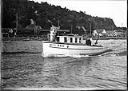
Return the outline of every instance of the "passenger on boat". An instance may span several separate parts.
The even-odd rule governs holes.
[[[91,46],[92,38],[87,38],[86,41],[86,45],[87,45]]]
[[[57,34],[55,34],[53,41],[58,42]]]

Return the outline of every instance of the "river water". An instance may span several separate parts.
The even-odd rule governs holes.
[[[95,89],[123,89],[123,90],[127,89],[127,55],[126,46],[120,47],[118,44],[118,48],[114,46],[115,50],[111,52],[106,53],[99,56],[86,57],[76,58],[71,57],[55,58],[54,57],[48,58],[44,58],[39,54],[11,54],[2,54],[2,60],[3,58],[2,65],[2,87],[5,88],[11,88],[15,89],[26,88],[32,89],[30,88],[59,88],[64,89],[62,88],[79,89],[77,88],[88,89],[92,88]]]

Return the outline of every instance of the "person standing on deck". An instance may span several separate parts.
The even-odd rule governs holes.
[[[91,46],[92,42],[92,37],[90,35],[86,40],[86,45],[87,45]]]
[[[52,26],[50,32],[50,40],[51,42],[55,41],[55,39],[57,31],[58,30],[61,28],[59,27]]]

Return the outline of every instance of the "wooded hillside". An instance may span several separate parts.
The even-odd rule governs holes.
[[[16,26],[16,15],[18,15],[18,28],[24,28],[28,25],[30,24],[30,19],[33,19],[36,23],[36,25],[40,25],[43,29],[50,29],[51,24],[55,25],[56,26],[60,25],[61,29],[71,29],[71,25],[72,27],[73,33],[83,33],[82,25],[88,32],[90,29],[90,24],[91,26],[91,30],[98,29],[102,29],[111,30],[115,28],[116,28],[116,26],[113,21],[112,19],[108,18],[92,17],[94,16],[88,15],[82,11],[78,12],[76,11],[72,11],[66,8],[67,7],[63,8],[59,6],[57,6],[51,5],[46,2],[38,3],[33,1],[23,0],[2,0],[2,28],[15,28]]]

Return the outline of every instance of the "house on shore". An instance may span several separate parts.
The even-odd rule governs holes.
[[[94,35],[99,35],[99,37],[101,37],[106,35],[106,30],[104,29],[97,29],[93,31],[93,35],[96,36]]]
[[[107,30],[106,33],[106,37],[116,37],[117,36],[117,32],[115,30],[111,31],[113,30]]]
[[[113,30],[116,32],[116,36],[119,37],[126,37],[127,35],[127,31],[125,30]]]
[[[93,35],[96,36],[94,35],[99,35],[99,37],[126,37],[127,34],[126,31],[122,30],[118,31],[120,30],[109,30],[101,29],[97,29],[93,31]]]

